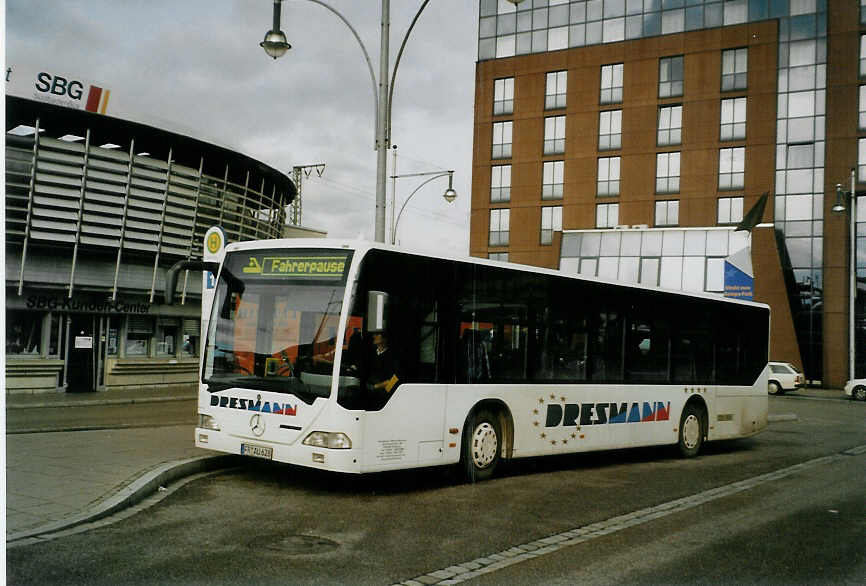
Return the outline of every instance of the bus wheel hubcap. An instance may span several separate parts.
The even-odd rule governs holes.
[[[691,413],[684,421],[682,426],[683,436],[683,442],[687,448],[691,449],[698,445],[700,434],[700,422],[696,416]]]
[[[473,435],[472,448],[472,459],[477,468],[485,468],[494,461],[498,447],[498,443],[495,430],[490,423],[484,422],[476,427]]]

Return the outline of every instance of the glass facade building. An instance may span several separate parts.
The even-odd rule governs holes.
[[[846,179],[846,175],[828,169],[828,80],[850,55],[828,55],[828,36],[833,37],[828,0],[525,0],[517,5],[505,0],[480,0],[478,47],[479,68],[487,62],[519,63],[522,56],[545,54],[604,54],[604,45],[611,45],[609,62],[600,68],[600,135],[584,137],[598,143],[598,165],[591,198],[597,213],[595,226],[568,213],[570,177],[566,160],[564,229],[560,267],[568,271],[588,273],[594,265],[597,276],[625,275],[640,282],[643,266],[652,274],[650,257],[628,256],[638,269],[610,268],[602,274],[602,255],[596,262],[575,253],[578,231],[587,231],[580,237],[586,239],[596,229],[619,226],[625,205],[619,201],[616,220],[609,221],[611,203],[596,198],[620,194],[611,185],[628,192],[629,175],[624,158],[620,169],[618,153],[608,153],[613,127],[627,142],[628,113],[612,112],[628,99],[623,94],[623,60],[629,63],[622,43],[661,36],[693,33],[715,35],[724,28],[771,21],[777,27],[775,69],[758,74],[775,76],[775,98],[774,160],[769,166],[772,206],[769,214],[780,241],[793,321],[802,359],[809,378],[821,379],[828,358],[824,342],[828,332],[824,317],[825,273],[835,262],[844,267],[844,251],[825,251],[828,221],[845,222],[827,218],[833,195],[827,186]],[[705,224],[710,231],[737,223],[753,202],[743,200],[744,177],[756,170],[747,146],[742,146],[752,117],[763,115],[752,102],[748,81],[759,65],[748,47],[731,46],[720,50],[720,90],[717,174],[716,223]],[[691,92],[684,80],[684,56],[673,53],[659,58],[655,77],[659,102],[656,145],[662,149],[655,162],[655,194],[664,194],[665,201],[657,200],[646,221],[665,234],[675,226],[700,228],[689,218],[684,195],[680,199],[680,139],[687,130],[683,121],[685,106],[672,101]],[[857,95],[858,128],[842,122],[840,134],[850,138],[866,131],[866,93],[861,86]],[[866,181],[866,138],[857,138],[856,156],[836,165],[845,168],[857,163],[857,183]],[[859,33],[859,80],[866,77],[866,34]],[[860,19],[849,26],[866,27],[866,0],[851,3]],[[866,281],[866,253],[857,253],[857,275]],[[704,257],[705,290],[711,291],[709,274],[712,256]],[[866,221],[865,201],[858,207],[858,223]],[[565,142],[585,139],[572,137],[569,117]],[[514,103],[521,103],[520,84],[518,79]],[[862,244],[857,250],[866,250],[866,237],[852,239]],[[525,140],[514,125],[514,142]],[[682,163],[684,171],[690,160],[684,148]],[[551,69],[572,58],[563,56]],[[866,325],[861,308],[857,321]]]

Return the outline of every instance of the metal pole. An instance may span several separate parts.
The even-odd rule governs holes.
[[[397,162],[397,145],[393,145],[392,171],[393,175],[391,176],[392,180],[391,214],[390,222],[391,234],[391,244],[395,244],[395,218],[396,196]]]
[[[375,234],[375,241],[385,243],[386,202],[387,152],[388,148],[387,126],[389,71],[389,12],[390,4],[389,0],[382,0],[381,15],[380,60],[377,118],[377,164],[376,187]]]
[[[857,204],[856,183],[856,168],[851,168],[850,216],[850,235],[851,243],[849,272],[850,270],[849,298],[849,380],[855,379],[855,352],[856,348],[855,329],[855,302],[857,291],[856,258],[856,227],[857,215],[856,210]]]

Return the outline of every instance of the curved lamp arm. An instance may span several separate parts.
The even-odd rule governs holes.
[[[378,120],[378,93],[377,82],[370,57],[358,33],[348,20],[337,10],[321,0],[307,0],[320,5],[335,14],[349,29],[355,38],[359,45],[366,61],[371,80],[374,100],[374,120]],[[279,29],[280,25],[279,21],[280,15],[280,4],[283,0],[275,0],[274,7],[273,26],[275,31]],[[374,146],[376,142],[376,137],[374,136]],[[374,135],[377,133],[374,127]]]
[[[396,75],[403,52],[409,37],[413,29],[421,14],[429,2],[429,0],[424,0],[415,15],[401,43],[395,62],[391,77],[387,105],[385,136],[385,149],[390,145],[391,117],[393,95]]]
[[[395,220],[391,235],[392,239],[391,243],[392,245],[396,243],[396,234],[399,221],[406,206],[414,195],[424,186],[428,183],[438,178],[448,175],[449,177],[449,186],[448,190],[453,192],[452,185],[453,171],[444,171],[427,179],[418,185],[405,200],[400,209]],[[449,201],[449,204],[456,197],[456,193]]]

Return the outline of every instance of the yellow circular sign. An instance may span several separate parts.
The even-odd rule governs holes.
[[[221,246],[221,237],[219,232],[212,232],[208,237],[207,242],[207,246],[208,250],[212,253],[216,253],[220,250]]]

